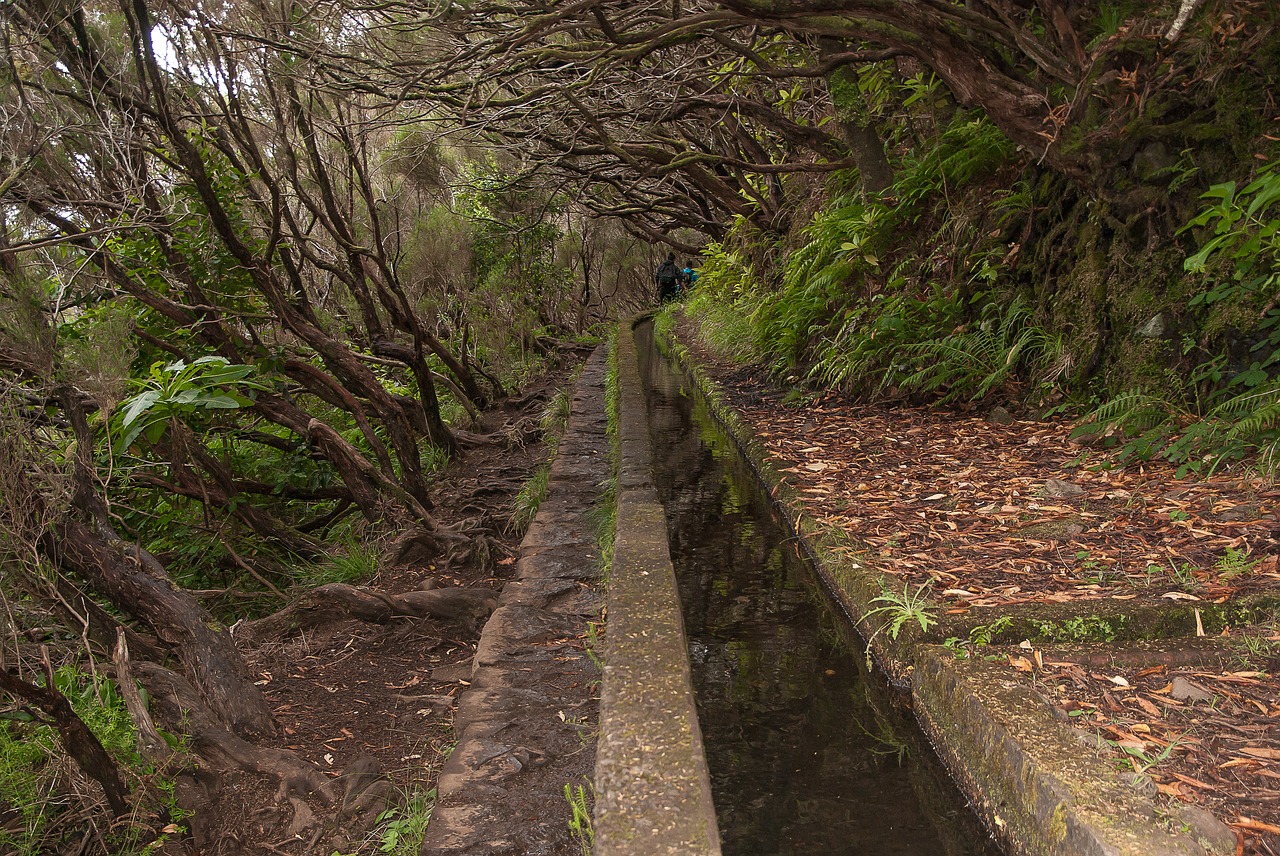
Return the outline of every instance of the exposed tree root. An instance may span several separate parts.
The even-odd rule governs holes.
[[[312,590],[290,605],[267,617],[242,625],[237,631],[237,637],[254,643],[287,638],[337,619],[348,617],[375,624],[385,624],[396,618],[432,619],[473,628],[496,607],[497,595],[492,590],[473,588],[436,588],[405,592],[401,594],[386,594],[370,588],[334,583]]]
[[[290,750],[254,745],[228,730],[185,679],[169,670],[151,663],[137,663],[133,669],[153,697],[153,713],[169,728],[189,734],[191,751],[199,760],[198,769],[180,775],[179,795],[199,803],[229,774],[245,772],[266,776],[278,783],[275,801],[282,810],[287,806],[293,817],[285,828],[285,837],[305,840],[308,853],[325,834],[331,835],[331,849],[341,849],[367,832],[386,804],[390,786],[374,757],[358,756],[337,779],[329,779],[313,765]],[[201,830],[193,829],[198,847],[201,843]]]

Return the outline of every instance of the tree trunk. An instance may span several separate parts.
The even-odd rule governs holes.
[[[42,548],[64,568],[77,574],[120,609],[147,623],[161,640],[171,645],[209,706],[239,734],[257,736],[272,734],[276,728],[266,699],[251,681],[244,664],[229,635],[190,594],[173,585],[156,559],[145,551],[119,541],[109,543],[102,535],[75,519],[66,518],[44,537]]]
[[[874,118],[858,85],[857,77],[848,65],[835,67],[826,77],[827,86],[841,135],[857,165],[864,191],[871,194],[877,194],[892,186],[894,175],[886,155],[883,141],[874,126]],[[827,59],[846,52],[843,43],[835,39],[825,38],[820,40],[820,56]]]
[[[885,152],[884,144],[880,136],[870,122],[845,121],[840,123],[843,138],[848,144],[854,159],[857,163],[864,190],[873,194],[877,194],[887,189],[893,184],[894,174]]]
[[[375,354],[397,360],[410,369],[418,384],[423,415],[426,423],[428,439],[435,445],[448,451],[451,456],[457,453],[456,440],[440,416],[438,400],[433,379],[423,353],[400,344],[384,340],[374,343],[373,350]],[[464,389],[459,391],[470,400],[461,402],[468,411],[474,411],[477,399]],[[465,377],[472,377],[468,371]],[[470,383],[474,387],[474,378]]]

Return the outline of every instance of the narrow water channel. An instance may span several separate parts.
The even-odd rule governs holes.
[[[998,852],[945,774],[913,720],[889,689],[867,674],[860,645],[844,620],[833,613],[812,573],[779,523],[735,447],[682,377],[653,349],[651,324],[636,330],[642,372],[646,379],[658,491],[664,504],[690,648],[694,684],[725,856],[799,856],[803,854],[998,856]]]

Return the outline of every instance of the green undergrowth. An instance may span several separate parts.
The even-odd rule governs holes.
[[[335,545],[335,551],[322,561],[305,567],[300,572],[304,585],[317,586],[333,583],[357,584],[371,579],[377,572],[381,550],[373,543],[363,542],[349,534],[341,541]]]
[[[685,303],[704,344],[725,358],[767,365],[782,381],[865,400],[910,400],[970,408],[1000,405],[1041,416],[1060,412],[1082,418],[1076,436],[1116,449],[1122,462],[1165,458],[1187,475],[1246,459],[1267,474],[1280,462],[1280,185],[1276,144],[1261,142],[1270,154],[1231,166],[1192,149],[1152,178],[1162,217],[1176,225],[1157,237],[1119,228],[1121,216],[1147,223],[1124,209],[1122,198],[1092,200],[1029,163],[982,117],[962,110],[936,138],[903,147],[893,186],[880,195],[864,194],[842,173],[828,180],[825,202],[808,223],[780,240],[739,217],[723,240],[705,249],[698,287]],[[1230,179],[1209,184],[1213,174]]]
[[[552,461],[557,453],[560,441],[567,427],[572,405],[572,389],[576,379],[576,374],[565,388],[559,389],[548,400],[538,416],[548,461],[538,466],[522,486],[515,499],[511,522],[512,532],[520,537],[527,531],[547,493]]]
[[[63,848],[75,846],[90,823],[96,826],[111,853],[144,854],[152,852],[155,835],[142,816],[161,817],[163,826],[172,821],[177,830],[186,816],[173,799],[173,783],[146,764],[137,750],[137,731],[121,696],[112,681],[90,674],[73,665],[64,665],[53,672],[54,685],[70,702],[76,714],[94,734],[120,770],[128,789],[136,795],[151,794],[155,805],[151,811],[138,808],[138,814],[115,824],[106,815],[100,785],[86,777],[66,752],[54,728],[36,718],[24,707],[7,705],[0,709],[0,804],[9,816],[0,827],[0,851],[18,854],[63,852]],[[174,736],[173,746],[181,742]]]
[[[598,502],[588,514],[594,526],[600,555],[600,584],[607,587],[613,560],[617,516],[619,453],[619,405],[617,336],[616,328],[609,340],[606,372],[604,386],[604,403],[606,415],[606,436],[609,458],[609,476],[603,486],[603,491]]]
[[[437,796],[437,789],[414,788],[405,794],[398,805],[384,810],[376,818],[375,826],[362,843],[347,852],[333,851],[331,856],[375,856],[380,853],[389,856],[417,856],[421,849],[427,827],[433,812]]]
[[[577,843],[581,854],[590,856],[594,846],[595,834],[593,822],[594,787],[588,780],[585,785],[564,784],[564,794],[571,813],[568,823],[570,834]]]

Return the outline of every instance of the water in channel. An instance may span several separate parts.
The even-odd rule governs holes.
[[[658,491],[665,508],[689,643],[695,691],[725,856],[798,856],[802,854],[857,854],[861,856],[998,856],[998,851],[947,777],[910,716],[889,689],[866,671],[860,642],[830,607],[794,542],[772,516],[767,501],[733,445],[682,376],[653,349],[651,327],[637,329],[637,343],[647,387]]]

